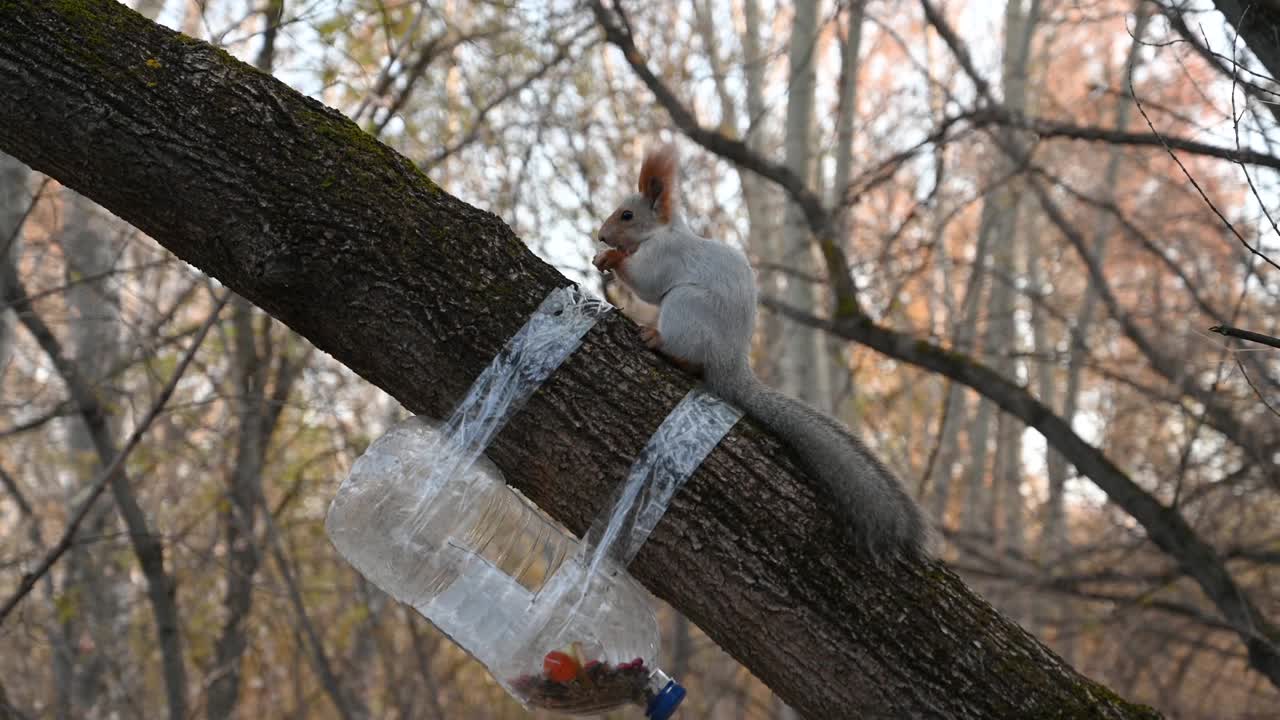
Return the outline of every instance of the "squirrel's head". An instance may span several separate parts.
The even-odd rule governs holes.
[[[674,146],[664,145],[648,153],[642,165],[639,181],[639,193],[628,197],[606,220],[599,232],[599,241],[630,253],[656,232],[671,223],[677,209],[677,184],[678,162]]]

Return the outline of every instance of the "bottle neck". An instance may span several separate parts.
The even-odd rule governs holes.
[[[652,720],[668,720],[685,697],[686,690],[660,669],[655,668],[650,674],[646,688],[646,706],[645,715]]]
[[[649,676],[646,688],[646,693],[648,698],[653,698],[662,692],[673,679],[659,668],[655,668]]]

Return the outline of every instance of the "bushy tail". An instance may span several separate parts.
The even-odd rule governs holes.
[[[706,383],[716,394],[737,405],[755,420],[780,437],[794,449],[807,469],[828,487],[847,518],[853,522],[852,535],[875,555],[889,550],[921,555],[929,552],[931,530],[921,511],[890,470],[854,435],[839,421],[769,387],[758,380],[747,366],[706,367]]]

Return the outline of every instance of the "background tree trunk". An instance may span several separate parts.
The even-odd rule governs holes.
[[[1043,512],[1043,527],[1040,540],[1040,558],[1053,563],[1054,572],[1067,575],[1072,569],[1066,563],[1071,555],[1071,540],[1067,530],[1065,507],[1065,489],[1070,466],[1061,454],[1048,447],[1047,452],[1048,495]],[[1070,330],[1067,371],[1060,404],[1062,419],[1071,424],[1077,414],[1080,389],[1087,357],[1085,352],[1098,300],[1098,289],[1090,278],[1074,324]],[[1136,4],[1133,38],[1118,87],[1127,87],[1134,71],[1140,65],[1143,39],[1150,16],[1146,0],[1141,0]],[[1123,148],[1113,145],[1108,152],[1108,160],[1097,193],[1101,202],[1112,202],[1116,193]],[[1091,254],[1101,262],[1111,235],[1115,228],[1114,214],[1100,208],[1095,218]],[[1043,288],[1037,263],[1039,252],[1039,235],[1033,233],[1028,238],[1028,267],[1033,288],[1038,292]],[[1127,131],[1133,103],[1127,93],[1119,93],[1115,98],[1114,127],[1120,131]],[[1042,360],[1039,382],[1042,401],[1051,406],[1057,405],[1049,363]],[[1036,347],[1047,354],[1053,351],[1043,337],[1044,327],[1033,305],[1032,324],[1037,334]],[[1066,658],[1074,657],[1074,643],[1067,636],[1057,645]],[[1061,602],[1049,610],[1060,618],[1066,616],[1065,602]]]
[[[85,197],[64,188],[62,205],[65,222],[60,241],[66,261],[67,302],[69,314],[71,359],[82,378],[93,385],[103,407],[115,407],[116,394],[107,375],[122,353],[119,292],[109,278],[88,282],[83,279],[107,275],[119,259],[121,246],[113,231],[122,229]],[[132,598],[118,596],[122,587],[118,580],[126,571],[114,554],[92,545],[76,545],[70,550],[61,592],[65,598],[73,598],[61,624],[68,647],[73,648],[71,693],[60,699],[72,717],[94,711],[107,715],[114,711],[106,678],[109,663],[117,666],[113,675],[120,676],[119,668],[129,665],[130,650],[119,639],[127,636],[127,607]],[[78,483],[67,488],[67,509],[75,508],[80,493],[112,458],[100,461],[90,427],[81,416],[70,417],[67,435],[69,452],[79,472]],[[117,528],[120,522],[109,502],[97,505],[86,523],[87,533],[98,538]],[[114,443],[114,421],[109,416],[105,425]]]
[[[24,163],[6,154],[0,153],[0,266],[10,266],[18,255],[21,242],[21,227],[32,200],[28,186],[30,171]],[[12,335],[14,327],[14,316],[10,308],[4,306],[0,311],[0,374],[7,369],[12,347]],[[4,297],[5,287],[0,284],[0,297]],[[0,271],[0,279],[6,274]]]
[[[818,0],[798,0],[793,5],[794,14],[788,52],[789,77],[784,135],[785,166],[808,182],[813,174],[813,111],[815,99],[815,58],[818,36]],[[826,340],[821,333],[795,323],[785,323],[781,329],[781,343],[779,347],[780,387],[783,391],[825,411],[831,412],[831,393]],[[810,232],[802,210],[789,200],[786,205],[780,254],[773,259],[786,268],[784,297],[792,307],[815,308],[819,306],[819,294],[812,280],[817,269]]]
[[[989,535],[996,546],[1017,552],[1022,547],[1021,464],[1021,430],[1007,413],[994,413],[993,405],[985,400],[980,403],[970,431],[971,454],[969,498],[977,506],[966,509],[966,530]],[[994,273],[987,308],[987,329],[983,347],[993,369],[1009,378],[1016,378],[1015,290],[1011,279],[1017,276],[1017,249],[1020,244],[1015,234],[1020,207],[1021,190],[1015,176],[1019,169],[1002,157],[993,170],[991,181],[998,184],[988,195],[983,205],[980,234],[989,237],[990,258],[983,256],[975,257],[975,263],[989,263]],[[1025,113],[1028,106],[1026,79],[1029,51],[1039,12],[1040,0],[1032,0],[1028,9],[1022,0],[1008,0],[1005,16],[1005,49],[1002,67],[1002,82],[1005,106],[1013,113]],[[996,423],[996,444],[989,483],[984,483],[989,429],[994,414]],[[1025,615],[1021,608],[1012,607],[1016,618]],[[1003,523],[997,519],[997,508],[1003,509]],[[1018,141],[1009,133],[1010,142]]]
[[[765,73],[767,54],[761,44],[762,20],[758,0],[743,0],[743,26],[741,36],[745,84],[746,123],[739,134],[748,147],[758,151],[766,145],[766,106],[764,98]],[[738,166],[737,171],[743,190],[743,199],[748,213],[749,231],[747,250],[758,260],[776,261],[782,255],[779,238],[781,227],[777,221],[780,199],[770,192],[767,183],[753,172]],[[759,343],[764,348],[766,362],[757,364],[762,380],[775,383],[780,373],[775,370],[777,359],[786,350],[782,345],[785,322],[776,316],[766,315],[760,318]],[[784,275],[774,268],[759,274],[760,291],[779,297]]]
[[[836,211],[838,228],[836,232],[837,241],[847,246],[853,243],[854,227],[852,220],[852,207],[847,206],[846,198],[855,160],[853,150],[858,100],[860,57],[864,20],[865,0],[853,0],[844,11],[845,19],[845,34],[840,44],[841,54],[836,131],[835,168],[829,203]],[[822,338],[824,355],[828,358],[826,388],[830,398],[830,412],[852,427],[857,427],[857,407],[848,357],[848,344],[828,335]]]

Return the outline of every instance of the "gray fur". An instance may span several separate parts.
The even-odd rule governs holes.
[[[756,304],[756,285],[749,261],[739,250],[696,236],[678,215],[664,226],[651,209],[652,199],[635,194],[608,219],[601,231],[601,240],[630,254],[614,269],[641,299],[660,306],[658,329],[663,353],[701,367],[707,386],[790,444],[809,471],[826,485],[853,526],[850,531],[862,546],[874,551],[928,552],[930,530],[921,512],[893,474],[841,422],[762,384],[752,373],[748,361]],[[633,213],[628,221],[620,220],[624,209]]]

